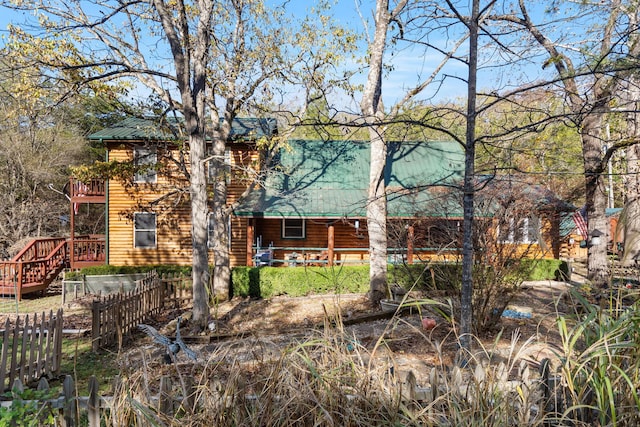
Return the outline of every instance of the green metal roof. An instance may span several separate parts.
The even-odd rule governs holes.
[[[254,191],[234,212],[238,216],[261,217],[362,217],[366,216],[366,203],[369,178],[370,146],[369,142],[353,141],[321,141],[293,140],[288,143],[290,147],[281,149],[274,169],[269,173],[264,186]],[[446,186],[460,183],[463,177],[464,165],[464,153],[461,146],[454,142],[393,142],[388,144],[388,157],[385,179],[388,196],[388,212],[390,217],[435,216],[461,217],[462,213],[459,203],[454,203]]]
[[[183,125],[181,120],[156,118],[150,117],[144,118],[130,117],[112,126],[89,135],[90,140],[104,141],[119,140],[134,140],[147,141],[151,140],[160,141],[171,141],[185,139],[181,136],[180,127]],[[275,119],[265,118],[237,118],[233,120],[231,135],[232,139],[247,139],[245,138],[257,139],[266,136],[271,136],[277,133],[277,125]]]

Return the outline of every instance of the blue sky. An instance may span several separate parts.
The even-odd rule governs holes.
[[[393,65],[393,70],[385,76],[383,84],[383,95],[385,104],[388,108],[405,94],[407,89],[412,87],[431,73],[440,60],[440,56],[427,52],[427,54],[416,47],[395,52],[393,57],[389,56],[386,62]],[[375,2],[371,0],[336,0],[333,10],[335,19],[347,26],[360,32],[364,31],[362,20],[356,9],[356,1],[360,6],[360,11],[365,18],[371,18]],[[448,74],[459,78],[448,78],[439,89],[437,96],[434,100],[457,99],[464,97],[466,90],[464,82],[460,80],[466,78],[467,70],[462,64],[451,61],[444,70]],[[2,8],[0,12],[0,31],[5,34],[8,23],[19,23],[29,17],[23,12],[16,12]],[[287,8],[294,13],[302,13],[314,3],[307,0],[292,0],[287,3]],[[500,83],[495,76],[488,74],[481,81],[480,87],[484,89],[488,86]],[[420,98],[424,99],[433,96],[437,85],[431,85]],[[366,76],[364,72],[359,78],[359,82],[363,83]],[[450,38],[448,43],[452,43],[455,36]],[[281,0],[273,0],[278,4]],[[447,43],[444,39],[442,43]]]

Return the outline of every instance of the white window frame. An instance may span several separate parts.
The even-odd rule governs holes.
[[[283,218],[281,228],[281,237],[284,239],[306,239],[306,220],[303,218]],[[300,221],[302,225],[294,225],[296,226],[290,224],[293,221]],[[291,231],[295,230],[299,230],[299,233],[292,234]]]
[[[516,222],[514,218],[512,217],[508,219],[508,231],[505,237],[500,238],[501,243],[530,244],[534,244],[539,243],[540,237],[540,218],[533,216],[521,218]],[[535,221],[535,231],[532,232],[530,224],[531,221]],[[516,228],[519,227],[519,238],[516,238]],[[499,229],[499,236],[503,234]]]
[[[212,250],[213,246],[213,220],[214,218],[213,213],[209,212],[207,215],[207,248]],[[231,222],[231,218],[232,217],[228,216],[227,228],[228,236],[228,246],[229,250],[231,249],[232,235]]]
[[[224,153],[225,179],[227,184],[230,184],[231,180],[231,167],[232,163],[231,156],[231,149],[227,146]],[[207,162],[207,178],[209,182],[214,182],[215,178],[213,175],[213,169],[211,166],[212,161],[213,162],[217,160],[214,158],[210,158]],[[212,157],[212,153],[213,151],[211,146],[209,146],[207,151],[209,157]]]
[[[146,168],[142,171],[136,171],[134,177],[134,183],[146,183],[155,184],[157,181],[157,172],[156,168],[157,160],[157,147],[150,147],[136,146],[134,149],[134,166],[137,168],[151,165],[153,167]]]
[[[155,249],[157,246],[157,214],[150,212],[135,212],[133,219],[133,244],[134,248],[139,249]],[[137,228],[138,222],[137,220],[138,216],[152,216],[153,220],[153,228]],[[138,245],[138,235],[143,233],[147,233],[153,236],[153,243],[150,245]]]

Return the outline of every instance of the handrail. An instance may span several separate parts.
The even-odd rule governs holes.
[[[46,257],[33,260],[13,260],[0,262],[0,279],[7,286],[16,285],[15,293],[19,301],[22,297],[24,286],[28,284],[35,284],[45,287],[53,280],[55,276],[64,266],[67,259],[67,246],[66,239],[57,239],[61,240],[53,250],[49,251]],[[49,240],[57,240],[55,239],[46,239]]]
[[[55,247],[66,241],[66,238],[36,238],[32,240],[20,251],[10,261],[30,261],[44,258],[53,251]]]
[[[104,235],[95,235],[93,236],[84,236],[81,238],[75,238],[69,242],[69,251],[71,267],[73,269],[82,266],[104,263],[106,259],[106,240]]]
[[[87,183],[71,178],[70,181],[70,198],[78,197],[105,196],[105,180],[99,179],[92,179]]]

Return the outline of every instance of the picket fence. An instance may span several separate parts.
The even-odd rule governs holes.
[[[95,299],[92,303],[92,345],[93,351],[117,345],[118,349],[122,348],[124,338],[141,323],[160,312],[168,304],[172,304],[177,307],[191,300],[190,287],[186,286],[186,279],[181,276],[165,276],[161,277],[153,270],[143,278],[136,282],[136,288],[130,292],[113,294]]]
[[[9,407],[17,403],[21,405],[29,404],[42,417],[53,416],[57,425],[68,427],[84,426],[97,427],[104,425],[121,425],[124,418],[128,425],[149,425],[149,419],[161,420],[198,412],[205,405],[214,401],[223,412],[234,406],[243,405],[247,408],[258,407],[274,400],[282,402],[286,398],[277,395],[243,394],[243,390],[238,390],[240,394],[227,393],[219,383],[214,387],[207,387],[208,393],[201,393],[202,387],[192,375],[182,375],[177,378],[166,375],[160,376],[159,387],[153,395],[148,387],[132,396],[128,382],[116,378],[113,397],[100,395],[98,382],[94,376],[89,379],[88,396],[79,396],[72,377],[67,375],[64,380],[62,389],[57,397],[43,397],[36,400],[20,400],[25,387],[17,378],[13,384],[12,393],[13,400],[0,402],[0,406]],[[423,387],[417,386],[415,376],[411,370],[404,375],[388,377],[389,386],[400,387],[402,404],[419,412],[429,410],[440,401],[455,400],[458,393],[460,399],[468,399],[470,394],[479,393],[486,389],[483,383],[497,373],[492,386],[495,392],[508,393],[518,390],[518,394],[526,405],[520,408],[521,412],[533,411],[523,416],[529,421],[539,419],[546,413],[551,415],[548,425],[562,425],[554,421],[554,414],[560,414],[567,402],[560,378],[549,376],[549,370],[542,369],[537,373],[529,371],[528,367],[520,368],[516,379],[508,380],[506,367],[502,362],[496,369],[477,367],[468,377],[457,365],[449,372],[443,372],[434,367],[429,374],[430,382]],[[43,377],[38,384],[38,391],[49,391],[49,383]],[[126,393],[126,401],[119,400],[118,396]],[[514,410],[518,407],[520,400],[515,399]],[[347,399],[355,399],[357,395],[346,395]],[[549,363],[546,358],[542,363]]]
[[[32,320],[27,314],[23,320],[19,317],[12,323],[8,317],[4,323],[3,328],[0,332],[2,338],[0,362],[0,394],[6,391],[15,380],[28,384],[36,381],[43,376],[51,376],[59,372],[62,353],[62,340],[63,312],[60,308],[55,314],[51,310],[47,317],[43,311],[40,317],[34,313]]]
[[[136,288],[130,292],[113,294],[92,301],[92,347],[94,351],[117,343],[120,349],[123,343],[123,337],[150,317],[160,312],[163,307],[164,294],[162,285],[156,272],[154,270],[137,282]]]
[[[81,412],[86,411],[87,415],[88,427],[100,427],[101,409],[108,408],[110,398],[104,398],[99,395],[98,381],[93,376],[89,378],[88,396],[78,396],[74,380],[70,375],[66,375],[59,396],[25,400],[23,398],[24,386],[19,379],[15,380],[11,388],[11,400],[7,400],[0,403],[4,407],[10,409],[17,406],[34,408],[27,416],[38,418],[29,420],[32,425],[43,423],[50,425],[47,419],[50,415],[56,420],[56,426],[73,427],[80,425]],[[43,376],[38,383],[37,389],[42,395],[51,396],[49,383]]]

